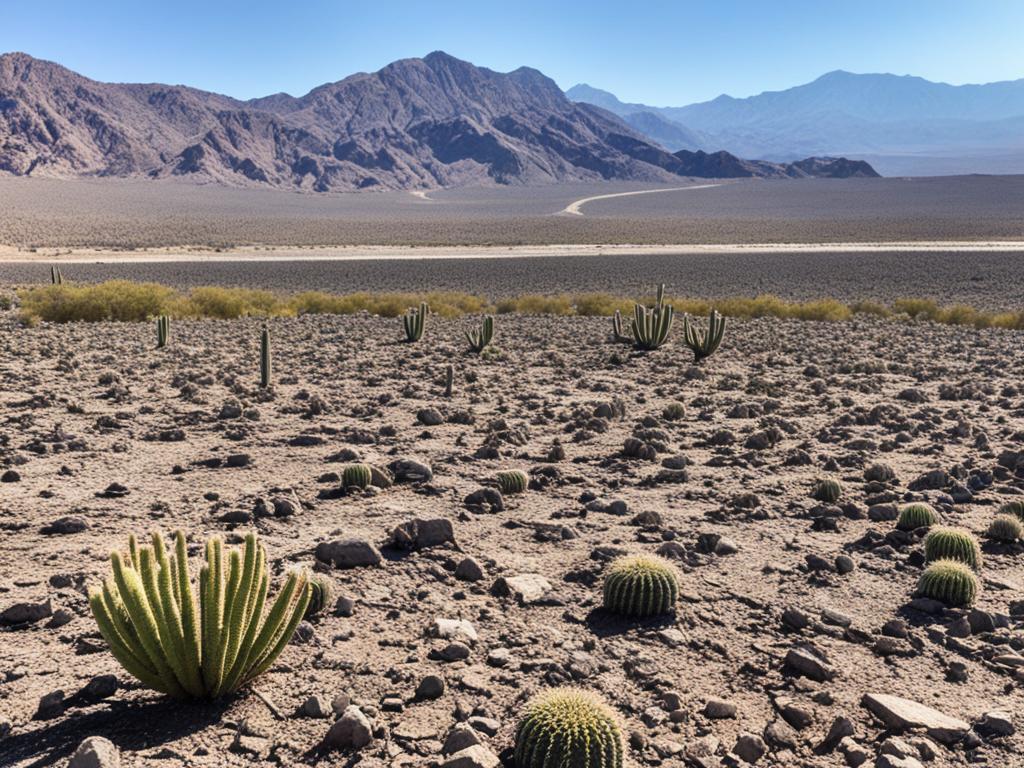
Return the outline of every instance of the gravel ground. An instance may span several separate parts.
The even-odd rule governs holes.
[[[496,356],[470,357],[461,336],[473,319],[432,322],[420,345],[398,344],[399,322],[365,317],[310,317],[272,321],[276,377],[271,391],[257,390],[257,322],[174,322],[170,348],[155,351],[150,324],[16,327],[10,313],[0,316],[0,469],[10,473],[0,487],[0,611],[25,603],[48,615],[0,632],[0,766],[59,766],[84,737],[104,736],[120,749],[122,766],[427,765],[443,762],[444,740],[461,727],[490,754],[506,757],[525,698],[551,685],[574,681],[606,697],[628,736],[627,759],[632,765],[729,765],[764,750],[761,766],[834,766],[901,753],[934,765],[1021,766],[1024,546],[986,544],[976,613],[909,603],[921,570],[921,534],[894,531],[893,504],[926,498],[946,522],[982,535],[1000,502],[1024,494],[1024,333],[862,320],[836,324],[766,321],[733,322],[721,352],[694,369],[677,333],[665,349],[642,355],[609,341],[607,319],[499,317]],[[134,685],[105,650],[87,610],[85,591],[105,574],[107,551],[134,533],[181,527],[195,543],[216,532],[233,540],[254,527],[266,545],[275,583],[288,562],[331,573],[354,606],[313,619],[255,688],[217,706],[174,705]],[[625,552],[662,552],[681,570],[683,595],[673,616],[642,622],[619,620],[601,611],[600,586],[610,558]],[[354,703],[372,723],[374,740],[353,756],[322,746],[332,721],[295,714],[310,697]],[[405,458],[430,466],[433,478],[374,492],[339,494],[337,472],[351,456],[382,466]],[[903,696],[957,719],[949,732],[889,729],[862,704],[866,693]],[[313,554],[318,544],[351,536],[379,548],[382,561],[372,568],[332,569]],[[414,518],[450,520],[456,540],[410,552],[388,546],[395,527]],[[528,470],[532,488],[488,510],[465,501],[504,468]],[[429,629],[445,617],[466,619],[478,637],[454,649]],[[810,499],[813,482],[824,475],[840,479],[845,492],[834,507]],[[496,595],[495,580],[535,573],[538,595]],[[415,701],[413,694],[428,675],[443,679],[440,698]],[[1017,732],[1000,736],[982,717],[1002,709]],[[879,461],[891,467],[894,481],[868,483],[864,469]],[[630,437],[649,446],[644,460],[624,455]],[[443,395],[444,367],[455,365],[454,396]],[[290,516],[264,515],[275,499],[290,503]],[[662,412],[673,401],[685,404],[685,416],[671,421]],[[244,466],[215,466],[232,453],[249,456]],[[125,485],[127,496],[103,495],[112,482]],[[557,441],[566,457],[549,457]]]

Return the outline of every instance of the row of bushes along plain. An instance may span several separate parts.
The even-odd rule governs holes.
[[[351,314],[362,311],[386,317],[396,317],[425,300],[438,316],[450,317],[487,312],[569,316],[611,316],[616,310],[631,314],[634,300],[600,293],[553,295],[526,295],[491,303],[482,297],[456,292],[406,293],[355,293],[342,295],[313,291],[286,296],[263,290],[219,287],[200,287],[183,292],[159,284],[124,281],[110,281],[91,285],[64,284],[30,287],[19,290],[22,315],[28,321],[141,321],[164,314],[174,317],[229,319],[243,317],[294,316],[304,314]],[[770,294],[751,298],[737,297],[709,301],[678,297],[665,300],[679,312],[705,316],[712,306],[724,315],[739,318],[772,317],[824,321],[844,321],[858,314],[886,317],[902,316],[952,325],[1024,329],[1024,311],[993,313],[962,305],[943,307],[928,299],[900,299],[888,305],[869,301],[845,304],[831,298],[793,303]]]

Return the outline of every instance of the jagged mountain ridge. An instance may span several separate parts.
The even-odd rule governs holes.
[[[361,73],[317,87],[301,98],[282,93],[245,101],[182,86],[99,83],[58,65],[18,53],[0,56],[0,171],[21,175],[185,177],[228,184],[331,191],[371,188],[423,188],[495,183],[538,183],[619,179],[659,182],[675,180],[687,165],[606,110],[570,101],[552,80],[530,67],[500,74],[437,51],[421,59],[399,60],[374,73]]]

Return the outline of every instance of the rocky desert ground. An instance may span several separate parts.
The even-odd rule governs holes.
[[[273,386],[259,389],[259,321],[174,320],[169,347],[156,350],[152,324],[19,325],[12,310],[0,315],[0,528],[0,765],[59,766],[90,736],[111,740],[123,766],[377,765],[488,768],[509,760],[517,720],[532,693],[569,683],[601,694],[622,724],[630,766],[1024,766],[1020,714],[1024,700],[1024,546],[983,538],[999,506],[1024,494],[1024,338],[1021,333],[866,318],[829,324],[767,319],[731,322],[721,350],[696,367],[677,327],[667,346],[644,354],[612,341],[607,318],[498,316],[494,354],[469,355],[463,334],[478,318],[432,319],[422,342],[403,344],[400,321],[366,316],[272,319]],[[173,703],[133,682],[107,651],[84,596],[108,571],[107,553],[135,534],[183,529],[194,551],[213,533],[235,542],[254,529],[267,548],[274,590],[286,566],[303,565],[335,580],[338,600],[302,626],[275,666],[237,697],[206,705]],[[924,564],[921,532],[896,529],[897,508],[910,500],[928,501],[945,524],[967,529],[983,541],[976,605],[958,610],[914,595]],[[624,553],[660,553],[682,573],[682,595],[673,615],[631,622],[602,611],[601,582],[611,560]],[[340,468],[356,460],[393,471],[393,487],[355,491],[341,487]],[[495,476],[508,468],[527,471],[530,487],[519,495],[496,492]],[[842,484],[835,504],[812,498],[815,481],[828,477]],[[444,394],[447,365],[455,369],[451,396]]]

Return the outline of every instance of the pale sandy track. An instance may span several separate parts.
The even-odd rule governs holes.
[[[658,193],[711,188],[721,186],[721,184],[715,183],[711,184],[693,185],[692,186],[668,188],[632,191],[600,195],[583,198],[571,203],[558,213],[561,214],[578,215],[580,216],[584,215],[581,209],[583,205],[600,200]]]
[[[577,256],[581,257],[617,255],[627,256],[660,255],[811,253],[831,254],[844,253],[930,253],[947,252],[970,253],[1024,253],[1024,240],[1002,241],[895,241],[827,243],[695,244],[641,245],[602,245],[598,244],[519,246],[450,246],[428,247],[393,246],[328,246],[313,248],[276,247],[239,247],[227,252],[188,247],[125,251],[97,249],[41,249],[34,253],[11,247],[0,246],[0,262],[10,264],[47,262],[78,263],[223,262],[423,260],[428,259],[493,259]]]

